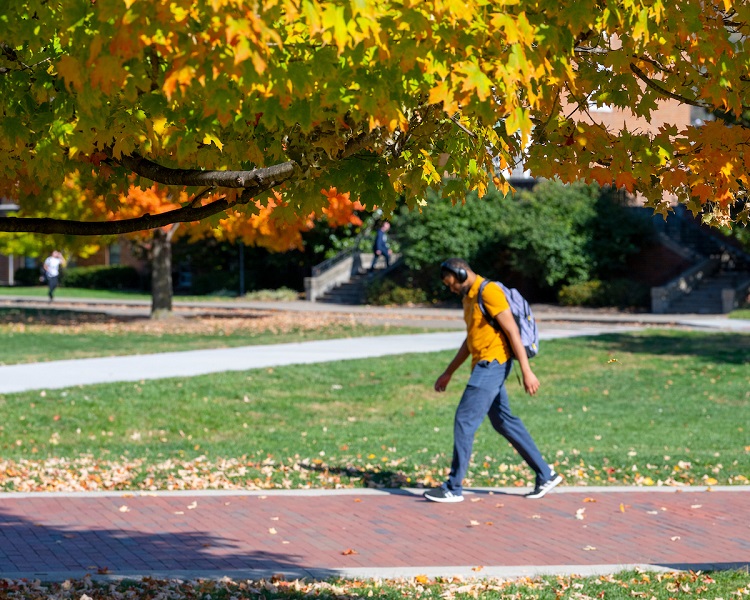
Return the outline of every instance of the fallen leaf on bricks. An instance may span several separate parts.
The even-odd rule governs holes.
[[[355,555],[359,553],[355,550],[350,548],[345,550],[342,553],[342,555]]]

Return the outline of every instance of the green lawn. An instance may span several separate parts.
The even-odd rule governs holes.
[[[232,486],[288,487],[378,484],[391,485],[431,485],[443,479],[451,454],[453,412],[469,372],[458,372],[447,394],[434,393],[432,384],[454,353],[444,352],[227,373],[184,379],[112,384],[0,396],[2,456],[13,461],[63,459],[75,461],[61,469],[65,473],[100,471],[100,487],[180,488],[228,482]],[[745,416],[750,406],[750,335],[654,330],[649,332],[547,341],[533,365],[543,384],[536,398],[525,397],[513,375],[509,384],[513,409],[523,418],[548,460],[564,473],[568,484],[662,483],[747,484],[750,473],[750,434]],[[513,451],[485,423],[478,434],[474,464],[466,485],[496,486],[529,485],[530,475]],[[45,477],[41,467],[15,465],[17,477],[0,475],[0,489],[17,489]]]
[[[54,360],[151,353],[233,347],[349,337],[428,332],[425,328],[384,325],[380,326],[335,321],[320,328],[294,327],[289,331],[278,331],[231,327],[222,328],[222,320],[200,332],[181,331],[176,327],[164,330],[158,326],[129,331],[120,326],[126,321],[117,322],[113,318],[109,327],[101,327],[97,329],[81,327],[82,319],[91,320],[91,316],[82,313],[28,309],[0,308],[0,365],[16,364]]]
[[[100,290],[81,288],[73,288],[62,286],[55,291],[55,299],[71,299],[88,298],[106,300],[117,300],[126,301],[130,300],[151,301],[151,294],[145,293],[128,291]],[[228,295],[175,295],[173,300],[178,301],[204,302],[215,301],[229,303],[244,300],[264,300],[268,299],[285,300],[293,300],[298,298],[291,290],[263,290],[258,292],[249,293],[242,298]],[[47,299],[48,290],[47,286],[15,286],[13,287],[0,287],[0,296],[20,296]]]

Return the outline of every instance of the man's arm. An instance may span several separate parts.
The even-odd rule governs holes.
[[[467,340],[465,339],[455,356],[444,372],[439,376],[434,386],[434,389],[439,392],[445,391],[451,379],[454,372],[463,364],[470,354],[468,347]]]
[[[508,308],[498,314],[495,318],[505,333],[508,341],[521,369],[526,392],[533,396],[537,391],[540,384],[538,379],[531,369],[527,354],[521,338],[517,324],[510,309]]]

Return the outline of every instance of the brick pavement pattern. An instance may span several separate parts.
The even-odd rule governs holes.
[[[569,565],[579,566],[645,564],[684,569],[750,564],[750,487],[735,490],[621,491],[563,489],[540,500],[527,500],[514,491],[476,491],[459,504],[427,503],[417,492],[359,490],[306,494],[279,492],[232,494],[137,494],[101,495],[5,494],[0,497],[0,577],[96,574],[148,575],[158,573],[177,577],[196,572],[217,574],[249,570],[269,576],[275,573],[328,576],[369,568],[427,570],[447,574],[456,567],[482,568]]]

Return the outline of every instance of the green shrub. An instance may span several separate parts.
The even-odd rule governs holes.
[[[258,290],[247,293],[244,297],[246,300],[257,301],[293,301],[299,299],[299,292],[286,287],[273,290]]]
[[[610,281],[592,280],[563,286],[558,294],[558,300],[561,305],[568,306],[602,307],[613,306],[624,308],[639,308],[648,307],[650,300],[650,291],[648,286],[624,279],[617,279]]]
[[[541,181],[533,189],[505,196],[492,187],[483,198],[468,193],[465,204],[453,206],[434,191],[428,192],[427,203],[419,212],[402,210],[394,220],[394,229],[402,241],[405,263],[421,287],[437,298],[448,298],[440,282],[438,267],[441,261],[452,256],[464,257],[478,273],[494,279],[507,280],[509,275],[533,284],[542,296],[553,297],[563,286],[597,279],[608,280],[626,275],[627,259],[649,241],[653,230],[649,219],[625,206],[614,193],[601,191],[598,186],[579,183],[565,185],[556,181]]]
[[[40,285],[44,282],[41,280],[42,272],[40,268],[34,267],[29,268],[27,267],[23,267],[16,270],[14,274],[14,279],[15,285],[22,286],[31,286]]]
[[[558,294],[558,302],[564,306],[600,306],[599,301],[602,295],[602,289],[603,285],[600,280],[592,280],[563,286]]]
[[[133,290],[142,288],[140,275],[134,267],[121,265],[113,266],[97,266],[75,267],[64,269],[61,274],[61,279],[66,287],[112,290]]]
[[[389,279],[381,279],[370,284],[367,288],[366,295],[368,304],[377,305],[397,305],[420,304],[428,302],[428,296],[426,292],[419,288],[400,285]]]
[[[193,276],[191,287],[189,289],[189,294],[201,295],[216,294],[223,291],[228,295],[237,295],[239,291],[239,274],[235,272],[231,272],[216,269],[209,272],[200,273]]]

